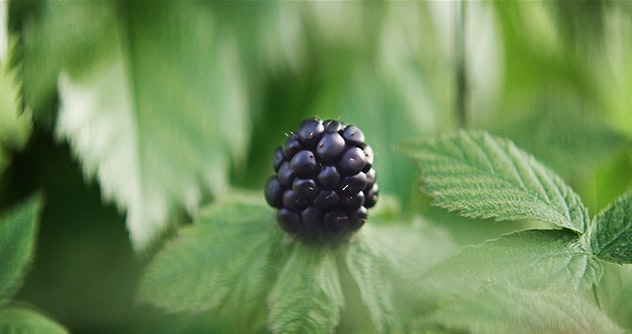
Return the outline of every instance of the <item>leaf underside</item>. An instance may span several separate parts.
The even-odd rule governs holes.
[[[507,284],[499,284],[478,292],[472,297],[443,307],[422,321],[424,326],[433,325],[459,332],[476,333],[624,333],[621,329],[613,322],[596,306],[585,301],[577,293],[556,291],[536,291],[514,287]]]
[[[510,283],[516,287],[535,290],[566,290],[575,291],[588,289],[601,278],[603,270],[600,264],[583,248],[575,235],[563,230],[530,230],[510,234],[484,243],[480,245],[467,247],[425,274],[419,283],[419,288],[439,298],[449,298],[471,294],[488,285]]]
[[[577,194],[558,176],[509,141],[495,138],[484,132],[466,132],[462,131],[455,135],[410,146],[405,149],[409,155],[419,163],[427,192],[433,196],[437,205],[470,218],[492,218],[498,220],[530,220],[546,222],[581,233],[585,231],[589,217],[586,209]]]
[[[338,273],[335,254],[332,248],[306,245],[298,243],[295,247],[270,294],[268,300],[270,306],[269,327],[275,333],[319,333],[326,334],[333,333],[340,320],[340,313],[344,303],[344,299]]]
[[[38,217],[42,204],[41,196],[35,195],[14,207],[0,219],[0,300],[5,299],[9,299],[17,290],[21,283],[21,279],[24,275],[28,264],[31,260],[34,251]]]
[[[226,309],[253,317],[248,322],[261,320],[259,324],[251,324],[263,326],[265,322],[266,307],[265,299],[275,274],[274,267],[281,267],[275,261],[282,261],[284,257],[270,258],[274,247],[280,247],[283,234],[273,221],[270,210],[261,199],[254,201],[249,197],[239,197],[225,200],[215,204],[208,210],[201,213],[192,226],[183,228],[175,239],[169,242],[148,265],[141,280],[139,291],[139,299],[173,312],[185,311],[194,312]]]
[[[30,309],[15,307],[0,308],[0,332],[10,334],[44,333],[51,334],[61,334],[68,333],[66,329],[52,320]]]
[[[590,245],[593,253],[598,257],[604,260],[619,263],[632,263],[632,192],[628,192],[611,204],[597,215],[595,216],[590,236]]]

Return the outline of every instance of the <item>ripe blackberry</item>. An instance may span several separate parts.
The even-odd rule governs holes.
[[[302,121],[297,131],[289,134],[284,145],[275,149],[273,156],[272,163],[275,174],[268,179],[264,192],[266,200],[271,206],[277,209],[277,220],[281,228],[303,240],[313,241],[322,240],[337,240],[359,229],[365,222],[368,216],[367,209],[374,206],[378,198],[377,176],[373,166],[373,152],[370,146],[365,143],[365,136],[358,127],[333,120],[322,121],[316,117]]]

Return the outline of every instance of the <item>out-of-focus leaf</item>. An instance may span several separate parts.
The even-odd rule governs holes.
[[[433,314],[421,321],[424,326],[431,324],[454,331],[472,333],[623,333],[623,331],[596,306],[585,301],[578,293],[554,291],[537,291],[515,287],[508,284],[499,284],[489,286],[469,297],[441,308]]]
[[[265,298],[274,278],[281,267],[282,259],[286,258],[277,248],[281,247],[282,232],[272,220],[271,212],[259,194],[238,195],[216,203],[199,215],[192,226],[183,228],[175,239],[169,242],[148,265],[141,280],[139,295],[140,300],[153,304],[172,312],[185,311],[194,312],[227,310],[244,318],[245,330],[250,331],[265,324],[266,307]]]
[[[516,147],[512,142],[492,137],[486,133],[474,132],[470,133],[461,131],[457,134],[418,144],[414,144],[407,148],[409,155],[419,163],[427,192],[435,198],[435,204],[444,208],[457,211],[463,216],[473,218],[493,218],[497,220],[516,220],[525,219],[546,222],[581,233],[585,231],[589,219],[587,211],[578,195],[558,176],[537,161],[530,155]]]
[[[338,274],[335,252],[329,247],[320,245],[308,245],[297,243],[268,298],[268,302],[270,306],[269,325],[273,333],[309,333],[320,334],[333,333],[340,320],[340,313],[344,303],[344,299]]]
[[[235,47],[229,38],[215,29],[212,15],[206,6],[196,2],[144,4],[134,2],[125,4],[121,11],[125,24],[116,21],[114,56],[112,61],[105,61],[93,66],[89,77],[63,72],[59,82],[61,107],[56,130],[59,138],[68,139],[83,165],[86,174],[97,176],[105,198],[114,200],[121,208],[127,209],[127,224],[134,247],[138,250],[146,249],[164,231],[178,209],[185,208],[192,214],[208,192],[220,197],[226,189],[231,160],[241,162],[248,140],[248,118],[246,114],[246,97]]]
[[[24,308],[14,307],[7,307],[5,308],[0,308],[0,332],[8,334],[29,334],[36,333],[59,334],[69,333],[64,327],[43,315],[32,310]]]
[[[628,192],[622,196],[598,214],[595,217],[591,227],[590,240],[590,246],[593,253],[596,256],[604,260],[619,263],[624,263],[628,264],[632,263],[632,192]]]
[[[0,220],[0,300],[5,299],[9,299],[21,284],[21,280],[25,273],[28,265],[32,258],[35,246],[35,239],[39,212],[42,206],[42,200],[39,195],[35,195],[14,207],[3,215]]]
[[[419,282],[419,287],[428,293],[446,299],[470,294],[489,284],[504,283],[508,282],[518,287],[535,290],[568,290],[575,291],[589,288],[602,276],[602,267],[582,245],[577,236],[567,230],[530,230],[515,233],[475,246],[468,247],[424,274]]]
[[[630,300],[632,300],[632,266],[628,265],[623,265],[604,263],[604,274],[598,285],[598,289],[600,301],[603,308],[611,318],[615,320],[623,327],[628,329],[632,329],[632,309],[630,306]]]
[[[25,112],[20,114],[17,99],[18,89],[15,82],[14,71],[7,69],[0,58],[0,175],[8,164],[8,151],[19,151],[25,146],[31,132],[32,128],[30,120],[30,113]]]

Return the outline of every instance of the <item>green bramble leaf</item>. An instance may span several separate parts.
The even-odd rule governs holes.
[[[509,234],[476,246],[469,246],[423,275],[418,287],[431,294],[443,298],[450,298],[467,295],[479,290],[486,285],[510,282],[517,287],[535,290],[545,290],[550,289],[575,291],[588,289],[601,277],[603,270],[601,266],[584,247],[575,234],[567,230],[529,230]]]
[[[36,333],[59,334],[69,333],[65,328],[52,320],[32,310],[24,308],[10,306],[12,307],[0,308],[0,332],[8,334],[27,334]]]
[[[591,229],[590,236],[590,244],[593,254],[601,259],[617,263],[632,263],[632,192],[628,192],[612,203],[605,209],[595,216]]]
[[[79,71],[71,67],[62,69],[59,79],[60,108],[55,130],[58,138],[68,140],[88,176],[97,176],[105,199],[112,200],[127,212],[127,223],[134,248],[139,251],[147,249],[160,237],[181,209],[195,215],[200,203],[211,198],[220,198],[227,190],[231,163],[242,161],[247,147],[250,121],[247,112],[243,78],[236,47],[216,29],[210,7],[198,2],[156,3],[149,8],[138,2],[127,2],[115,8],[117,17],[103,33],[111,35],[109,57],[90,64],[89,71]],[[81,4],[101,8],[99,3]],[[108,11],[102,10],[103,15],[113,15]]]
[[[469,297],[444,306],[420,322],[422,326],[436,326],[458,332],[475,333],[622,333],[624,332],[596,306],[583,299],[579,294],[568,291],[535,291],[504,284],[489,286]]]
[[[373,232],[369,226],[365,226],[358,238],[350,243],[346,252],[346,262],[349,270],[359,289],[361,297],[368,309],[372,320],[376,328],[379,333],[396,333],[401,332],[401,328],[397,314],[395,309],[393,297],[394,295],[392,283],[389,279],[389,273],[386,266],[388,262],[385,258],[387,250],[379,247],[370,236]]]
[[[455,135],[411,145],[405,149],[411,157],[419,163],[425,185],[425,190],[435,198],[435,204],[452,211],[458,211],[461,215],[471,218],[492,218],[498,220],[518,220],[525,219],[546,222],[581,233],[585,231],[589,218],[588,214],[578,195],[555,174],[509,141],[495,138],[484,132],[466,132],[462,131]]]
[[[269,296],[268,301],[270,307],[269,326],[273,333],[305,333],[324,334],[333,333],[340,320],[340,315],[344,302],[344,298],[337,268],[335,252],[330,247],[319,245],[310,245],[297,243]]]
[[[0,218],[0,301],[3,299],[9,299],[17,290],[21,284],[21,280],[25,273],[28,265],[32,258],[35,246],[35,241],[37,226],[38,216],[42,206],[42,198],[38,195],[34,195],[11,209]]]
[[[230,309],[240,314],[246,314],[253,317],[247,320],[248,324],[254,327],[265,325],[266,306],[265,298],[280,267],[279,263],[286,257],[273,248],[281,246],[282,232],[273,221],[271,211],[258,193],[244,195],[234,195],[213,205],[198,216],[192,226],[182,228],[177,236],[162,249],[148,265],[141,279],[139,291],[139,299],[172,312],[186,311],[197,312],[212,310]]]

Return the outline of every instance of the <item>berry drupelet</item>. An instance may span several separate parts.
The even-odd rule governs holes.
[[[335,120],[322,121],[316,118],[303,120],[297,132],[289,133],[284,146],[276,148],[273,155],[273,167],[276,174],[269,178],[265,187],[266,201],[277,210],[277,220],[281,228],[303,240],[311,241],[340,239],[359,229],[367,219],[367,209],[375,206],[378,196],[378,186],[376,182],[376,173],[373,167],[373,152],[370,146],[366,144],[364,135],[358,127],[344,124]]]

